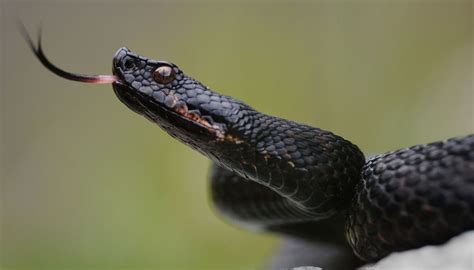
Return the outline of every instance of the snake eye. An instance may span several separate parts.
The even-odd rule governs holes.
[[[155,70],[153,74],[153,79],[154,77],[155,81],[161,84],[167,84],[173,81],[175,77],[175,73],[172,67],[168,66],[160,66]]]

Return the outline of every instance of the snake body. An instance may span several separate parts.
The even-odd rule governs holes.
[[[172,136],[213,160],[211,179],[211,196],[219,212],[228,219],[243,226],[295,236],[302,238],[332,241],[345,238],[356,255],[363,261],[375,261],[392,252],[441,243],[462,232],[474,229],[474,134],[394,151],[366,160],[360,149],[349,141],[328,131],[261,113],[239,100],[217,93],[186,74],[174,63],[152,60],[135,54],[126,48],[119,49],[113,59],[113,75],[106,77],[79,75],[63,71],[49,62],[39,46],[35,47],[28,37],[31,47],[42,63],[56,74],[73,80],[99,83],[112,81],[115,94],[126,106],[155,123]]]

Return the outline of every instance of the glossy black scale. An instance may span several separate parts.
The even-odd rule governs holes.
[[[409,249],[431,244],[439,244],[460,233],[474,228],[474,135],[461,138],[456,138],[421,146],[416,146],[381,155],[369,160],[364,167],[362,180],[357,186],[347,224],[347,237],[358,256],[367,260],[376,260],[386,255],[390,252]]]

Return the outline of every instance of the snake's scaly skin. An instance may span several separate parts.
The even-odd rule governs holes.
[[[375,261],[394,251],[400,251],[432,244],[440,244],[465,231],[474,229],[474,134],[460,138],[455,138],[444,141],[402,149],[372,158],[363,167],[361,180],[357,186],[351,207],[347,212],[346,237],[358,257],[366,261]],[[238,223],[252,222],[256,224],[263,224],[270,218],[281,217],[280,225],[290,221],[306,222],[307,218],[287,204],[286,200],[256,183],[247,181],[224,169],[214,167],[211,179],[211,188],[213,199],[220,210]],[[269,225],[267,229],[308,238],[310,240],[324,241],[328,231],[314,224],[281,230],[282,226],[273,227]],[[333,220],[335,225],[340,220]]]
[[[112,80],[115,94],[129,108],[160,126],[172,136],[210,158],[215,163],[211,183],[212,197],[218,209],[231,220],[244,225],[344,247],[343,234],[344,219],[346,224],[346,238],[357,256],[364,261],[376,261],[391,252],[444,242],[461,232],[474,229],[474,135],[404,149],[378,156],[366,162],[359,148],[347,140],[328,131],[261,113],[240,101],[217,93],[185,74],[174,64],[145,58],[122,48],[116,53],[113,63],[114,76],[91,76],[72,74],[59,69],[47,60],[40,47],[36,48],[28,37],[29,45],[43,64],[59,76],[77,81],[106,83]]]
[[[367,260],[376,260],[386,255],[390,252],[409,249],[431,244],[439,244],[462,232],[474,229],[474,134],[460,138],[455,138],[444,141],[399,150],[378,156],[368,161],[363,168],[362,180],[357,186],[353,202],[349,214],[347,225],[347,237],[351,245],[358,256]]]

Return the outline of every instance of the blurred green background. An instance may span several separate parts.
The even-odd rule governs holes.
[[[151,58],[172,61],[186,72],[217,91],[243,100],[261,111],[328,129],[353,141],[367,153],[377,153],[473,132],[473,1],[408,1],[323,1],[311,2],[205,1],[168,1],[151,3],[146,1],[30,1],[3,1],[1,5],[1,159],[1,266],[5,269],[258,269],[279,243],[276,237],[243,231],[220,220],[213,211],[207,195],[207,169],[210,163],[204,157],[175,141],[156,126],[130,111],[115,98],[110,85],[86,85],[60,79],[41,66],[18,33],[15,20],[20,16],[32,34],[36,35],[40,22],[43,26],[44,49],[53,62],[67,70],[89,74],[110,74],[112,56],[119,47],[126,46],[138,53]]]

